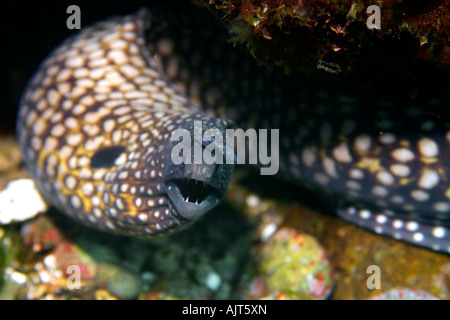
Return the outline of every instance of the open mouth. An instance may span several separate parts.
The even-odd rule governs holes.
[[[222,199],[224,195],[220,190],[203,181],[190,178],[177,178],[166,182],[166,191],[169,198],[179,214],[185,218],[190,219],[195,219],[202,215],[217,205]]]
[[[178,189],[182,198],[186,202],[196,204],[200,204],[207,199],[208,196],[213,195],[218,195],[219,191],[215,188],[206,183],[206,182],[194,179],[186,179],[180,178],[182,179],[174,179],[172,182]]]

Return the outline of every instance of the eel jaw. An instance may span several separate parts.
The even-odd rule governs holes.
[[[195,220],[219,204],[223,199],[225,195],[234,170],[234,165],[220,164],[187,164],[173,165],[172,163],[172,168],[166,171],[164,182],[165,190],[174,207],[179,215],[184,218],[190,220]]]
[[[224,198],[233,175],[234,171],[234,162],[228,163],[226,160],[235,158],[234,150],[225,146],[221,149],[223,161],[213,161],[213,163],[206,163],[202,156],[202,161],[184,161],[175,163],[171,158],[173,148],[177,147],[177,153],[179,141],[176,139],[168,142],[163,150],[165,157],[163,176],[163,186],[176,214],[182,219],[192,221],[198,218],[218,205]],[[218,130],[220,135],[225,138],[221,141],[227,141],[225,127],[229,124],[224,120],[213,118],[204,118],[200,113],[197,117],[201,123],[200,129],[197,121],[191,121],[196,118],[186,119],[184,123],[180,125],[179,129],[186,129],[190,137],[190,142],[191,154],[195,155],[195,144],[201,144],[202,148],[202,153],[210,144],[223,143],[212,138],[208,141],[202,133],[210,129]],[[189,138],[183,136],[183,140]],[[217,150],[215,146],[213,150]]]

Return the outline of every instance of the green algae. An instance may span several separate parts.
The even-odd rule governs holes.
[[[333,285],[333,274],[331,265],[324,249],[314,237],[305,234],[301,234],[290,228],[281,228],[266,242],[258,246],[253,251],[248,283],[244,284],[244,297],[252,299],[268,299],[279,298],[308,300],[315,299],[325,299],[330,295]]]

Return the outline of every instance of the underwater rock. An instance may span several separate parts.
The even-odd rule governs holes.
[[[4,235],[4,231],[1,227],[0,229],[0,288],[2,287],[3,281],[3,274],[5,266],[7,249],[6,249],[4,244],[2,240],[3,240]]]
[[[18,229],[16,225],[12,226],[0,227],[0,300],[15,299],[19,291],[22,290],[28,281],[28,277],[24,271],[26,269],[25,262],[25,257],[26,249],[22,242],[18,233]]]
[[[107,291],[114,296],[120,299],[132,299],[137,297],[139,293],[141,288],[141,284],[139,274],[129,268],[128,269],[121,266],[114,265],[110,263],[100,263],[98,266],[98,271],[96,277],[96,282],[102,287],[106,288]]]
[[[377,295],[370,298],[369,300],[440,300],[439,298],[427,292],[423,291],[406,288],[407,289],[392,289],[386,292]]]
[[[332,299],[345,300],[366,299],[375,293],[367,287],[367,280],[373,274],[367,270],[371,266],[379,266],[381,274],[381,290],[375,290],[379,292],[395,288],[410,288],[428,292],[443,299],[448,298],[449,285],[445,278],[450,272],[446,272],[450,257],[444,254],[430,251],[416,246],[412,246],[398,240],[387,238],[372,232],[357,227],[333,216],[323,214],[298,206],[293,206],[285,224],[303,233],[314,235],[326,249],[329,257],[334,267],[334,273],[336,284],[333,292]]]
[[[25,223],[21,226],[20,233],[24,244],[31,247],[34,252],[38,252],[50,250],[61,243],[64,240],[59,231],[51,219],[44,215],[41,215],[31,221]]]
[[[1,145],[0,156],[0,174],[5,174],[19,167],[21,163],[21,153],[16,141],[15,137],[11,135],[3,136],[0,140]]]
[[[20,222],[28,220],[34,217],[39,213],[47,211],[48,206],[38,191],[33,180],[29,179],[17,179],[9,182],[5,189],[0,191],[0,224],[9,224],[13,222]]]
[[[300,72],[311,73],[316,68],[335,74],[356,70],[371,65],[370,60],[374,57],[382,57],[382,60],[389,61],[389,57],[379,55],[388,52],[396,56],[404,57],[408,60],[421,59],[442,67],[448,67],[450,63],[448,40],[450,36],[449,6],[446,0],[411,4],[400,1],[292,1],[250,0],[246,1],[234,0],[220,0],[208,1],[204,0],[196,2],[216,12],[230,27],[234,42],[244,44],[259,61],[267,65],[280,67],[287,72]],[[379,8],[378,24],[372,28],[368,27],[374,18],[373,4]],[[381,49],[385,44],[389,51]]]
[[[268,241],[255,248],[252,255],[252,264],[243,285],[243,297],[247,299],[324,299],[330,295],[333,285],[333,276],[331,266],[325,250],[315,238],[306,234],[302,234],[292,229],[284,227],[274,233]]]
[[[22,272],[18,267],[23,264],[22,258],[23,246],[21,243],[17,233],[10,232],[14,230],[6,230],[0,227],[0,300],[7,300],[14,299],[19,291],[25,286],[28,279],[27,275]]]
[[[70,266],[76,266],[78,271],[79,271],[79,275],[82,280],[93,280],[97,273],[98,269],[98,265],[94,257],[86,252],[75,243],[73,243],[66,241],[57,246],[55,250],[44,258],[44,262],[49,259],[54,260],[53,264],[55,269],[61,270],[66,276],[72,275]]]
[[[23,289],[27,283],[28,279],[27,275],[12,268],[13,267],[8,267],[2,273],[0,285],[0,300],[14,300],[19,291]]]

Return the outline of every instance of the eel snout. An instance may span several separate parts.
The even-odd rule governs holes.
[[[183,218],[191,220],[196,219],[216,206],[222,201],[226,193],[234,171],[234,152],[230,150],[222,143],[226,139],[217,139],[214,137],[221,136],[226,137],[225,129],[218,119],[203,121],[203,126],[206,132],[210,128],[216,132],[216,135],[207,140],[206,136],[199,135],[198,129],[190,122],[183,127],[185,134],[179,141],[170,141],[168,148],[171,150],[166,153],[173,156],[166,157],[166,162],[164,176],[164,183],[166,192],[174,207]],[[233,159],[233,161],[227,161],[227,155],[229,159]],[[206,159],[209,155],[210,159]]]

